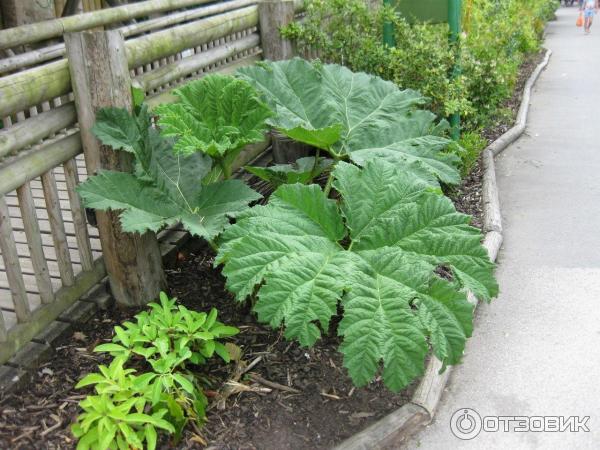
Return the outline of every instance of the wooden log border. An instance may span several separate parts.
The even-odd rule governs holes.
[[[427,365],[425,373],[410,401],[395,411],[336,446],[333,450],[399,449],[415,434],[433,420],[442,395],[447,383],[452,367],[447,367],[445,371],[440,373],[442,365],[438,358],[432,357]],[[514,126],[486,148],[483,153],[484,171],[482,198],[484,209],[484,230],[485,235],[483,243],[491,260],[495,261],[502,243],[502,230],[501,217],[494,163],[494,157],[505,149],[525,132],[532,88],[540,74],[546,67],[552,54],[552,50],[547,50],[544,59],[536,68],[525,85],[521,103]],[[478,301],[470,291],[467,298],[476,308]]]

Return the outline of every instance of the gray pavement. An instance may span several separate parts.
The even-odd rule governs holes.
[[[434,422],[408,444],[410,449],[600,449],[600,16],[588,37],[575,26],[577,8],[562,8],[558,13],[558,20],[548,25],[546,46],[554,52],[547,69],[542,74],[534,90],[526,134],[497,158],[497,171],[505,239],[496,270],[502,293],[491,305],[481,304],[478,309],[474,336],[468,344],[463,364],[454,369]],[[459,440],[450,431],[450,418],[460,408],[472,408],[482,416],[590,416],[587,424],[589,432],[482,432],[472,440]]]

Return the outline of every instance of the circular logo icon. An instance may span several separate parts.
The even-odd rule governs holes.
[[[476,437],[480,432],[482,428],[482,420],[479,414],[471,408],[464,408],[456,411],[452,416],[450,422],[450,427],[453,434],[458,438],[462,440],[470,440]]]

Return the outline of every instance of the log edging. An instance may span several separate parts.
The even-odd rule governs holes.
[[[410,438],[433,420],[443,392],[447,384],[452,367],[448,367],[441,374],[442,363],[433,356],[428,363],[424,375],[410,401],[395,411],[339,444],[333,450],[399,449]],[[484,211],[484,238],[483,245],[486,249],[491,260],[495,261],[503,240],[501,216],[495,170],[494,157],[498,155],[525,132],[532,89],[539,76],[548,64],[552,51],[547,49],[544,59],[536,68],[524,86],[520,107],[513,127],[489,145],[482,153],[484,169],[482,200]],[[470,291],[468,297],[476,308],[478,301]]]

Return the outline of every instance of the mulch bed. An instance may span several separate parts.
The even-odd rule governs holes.
[[[305,349],[284,339],[279,331],[274,331],[256,322],[247,305],[237,304],[224,288],[224,280],[218,269],[213,268],[213,256],[210,250],[202,247],[194,253],[182,254],[177,266],[166,271],[171,293],[188,307],[205,311],[217,306],[221,319],[243,330],[231,340],[243,349],[243,361],[255,364],[242,380],[249,390],[228,397],[225,409],[211,408],[200,436],[188,430],[179,444],[163,442],[161,448],[259,449],[272,450],[309,450],[329,448],[403,405],[409,400],[416,383],[399,394],[391,394],[378,379],[364,388],[354,388],[342,364],[341,356],[336,350],[340,341],[335,335],[335,328],[313,348]],[[109,357],[90,351],[98,344],[111,339],[113,326],[132,317],[136,312],[113,308],[100,313],[57,346],[54,357],[35,371],[29,383],[14,393],[0,394],[0,449],[63,449],[76,447],[68,427],[78,415],[78,403],[88,391],[74,389],[74,385],[85,374],[96,370],[98,364],[109,362]],[[481,228],[482,216],[481,200],[482,168],[479,161],[460,186],[450,194],[458,210],[473,216],[472,225]],[[516,116],[524,83],[544,55],[530,57],[522,68],[515,96],[506,103]],[[206,374],[211,383],[210,390],[219,391],[233,373],[233,363],[228,366],[208,366]],[[484,133],[491,142],[511,127],[509,123],[498,123]]]
[[[244,382],[250,391],[229,396],[224,411],[214,407],[209,412],[207,424],[199,437],[189,430],[176,448],[205,448],[200,442],[205,441],[214,449],[305,449],[328,448],[405,403],[413,392],[411,388],[392,396],[379,379],[364,388],[354,388],[342,365],[341,355],[336,351],[339,341],[333,332],[311,349],[300,348],[298,344],[285,341],[279,331],[257,324],[247,305],[240,305],[224,290],[224,280],[219,270],[213,268],[214,257],[209,249],[204,248],[194,254],[183,256],[178,267],[167,271],[171,294],[188,307],[205,311],[217,306],[221,318],[241,329],[241,334],[230,340],[243,349],[245,363],[256,362]],[[58,346],[55,356],[35,372],[30,383],[19,391],[2,397],[0,401],[0,449],[48,449],[71,448],[75,445],[68,427],[78,414],[77,403],[88,390],[75,390],[74,385],[84,374],[94,371],[99,363],[108,363],[108,357],[90,351],[98,344],[111,338],[114,324],[127,320],[135,313],[112,308],[91,320]],[[208,367],[205,374],[211,383],[210,390],[220,390],[231,375],[235,364]],[[165,442],[163,448],[172,447]]]

